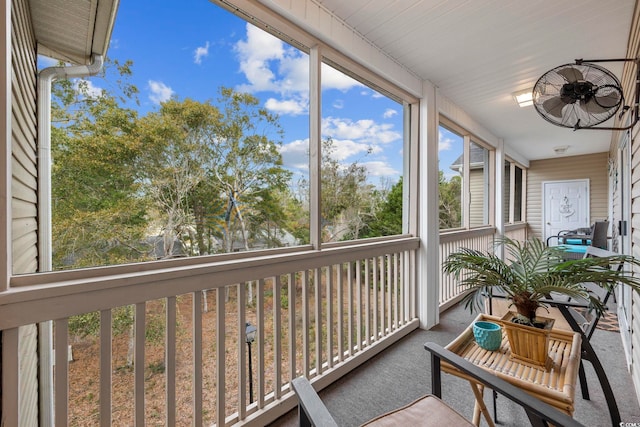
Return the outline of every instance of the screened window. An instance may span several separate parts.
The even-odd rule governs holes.
[[[520,222],[524,220],[523,211],[522,213],[523,198],[525,193],[523,187],[523,176],[524,172],[522,168],[515,166],[514,194],[514,199],[513,203],[514,207],[514,215],[513,222]]]
[[[504,223],[511,224],[524,221],[523,208],[523,199],[525,192],[524,187],[524,177],[525,171],[519,165],[512,161],[506,159],[504,166],[504,184],[503,206],[504,210],[503,215]]]
[[[56,81],[52,93],[52,266],[57,270],[297,246],[314,243],[310,225],[315,214],[321,225],[321,242],[329,242],[401,234],[407,230],[405,167],[405,147],[409,142],[406,128],[408,103],[394,88],[358,67],[358,74],[349,70],[350,61],[326,47],[321,72],[321,171],[310,170],[310,49],[254,19],[250,22],[207,1],[187,8],[177,4],[163,9],[161,21],[145,22],[144,6],[134,2],[120,7],[104,72],[98,77]],[[311,212],[316,199],[311,193],[311,172],[317,172],[322,180],[319,212]],[[46,58],[39,58],[39,68],[57,65]],[[166,36],[181,33],[180,40]],[[461,222],[459,207],[455,221]]]
[[[469,150],[469,227],[475,227],[490,224],[489,213],[490,175],[489,150],[476,143],[471,142]]]
[[[52,225],[53,269],[65,269],[301,245],[309,242],[308,178],[309,174],[309,58],[303,47],[295,47],[209,2],[185,6],[177,3],[164,6],[163,22],[144,21],[144,5],[130,2],[120,7],[105,72],[99,78],[58,81],[54,88],[52,146]],[[44,58],[40,66],[54,65]]]
[[[471,136],[455,125],[444,120],[446,124],[439,127],[439,209],[440,229],[473,228],[492,224],[493,174],[492,160],[495,153],[483,144],[473,141]]]
[[[403,148],[404,138],[403,121],[404,113],[402,104],[368,84],[325,62],[321,69],[322,92],[321,151],[321,199],[320,206],[322,241],[331,242],[401,234],[403,230]]]
[[[464,144],[462,136],[446,127],[440,125],[439,132],[439,219],[440,229],[453,229],[463,227],[463,207],[462,202],[463,198],[464,164]]]
[[[511,194],[511,163],[508,161],[504,161],[504,175],[503,198],[503,215],[502,217],[505,224],[510,223],[510,216]]]

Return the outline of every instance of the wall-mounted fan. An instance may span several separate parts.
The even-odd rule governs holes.
[[[547,72],[538,79],[533,90],[533,101],[536,110],[544,119],[556,125],[575,129],[591,129],[622,130],[630,128],[638,121],[638,107],[639,87],[636,88],[636,102],[634,106],[634,115],[632,125],[624,128],[598,127],[593,127],[613,117],[624,103],[624,97],[619,80],[608,70],[591,62],[626,61],[635,61],[640,80],[640,71],[637,66],[638,60],[622,60],[594,60],[588,61],[578,60],[573,64],[567,64],[559,66]],[[630,107],[624,106],[625,111]]]

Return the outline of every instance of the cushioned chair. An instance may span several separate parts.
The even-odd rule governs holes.
[[[547,246],[553,243],[557,245],[562,244],[589,245],[591,244],[591,235],[593,230],[593,226],[591,227],[581,228],[570,230],[561,230],[555,235],[547,237]],[[576,235],[589,236],[586,238],[582,238],[570,237],[573,236],[578,236]]]
[[[557,235],[547,238],[547,245],[554,243],[563,248],[567,255],[567,259],[574,259],[583,257],[587,247],[592,246],[602,249],[607,249],[608,245],[608,235],[609,221],[596,221],[591,228],[572,230],[566,230],[560,231]],[[585,238],[578,238],[579,235],[586,236]]]
[[[441,379],[440,362],[444,361],[470,376],[477,382],[498,392],[522,407],[533,426],[546,426],[550,424],[558,426],[573,427],[582,426],[576,420],[518,388],[474,365],[462,358],[434,343],[425,343],[425,349],[431,353],[432,379],[432,395],[428,395],[408,405],[375,418],[363,425],[372,427],[397,426],[474,426],[470,422],[441,400]],[[338,425],[306,378],[301,377],[293,380],[292,385],[298,397],[299,425],[305,427],[309,426],[330,427]]]

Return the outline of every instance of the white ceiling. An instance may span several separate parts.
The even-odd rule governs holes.
[[[635,0],[375,0],[316,0],[323,6],[419,77],[430,81],[438,87],[440,93],[451,100],[522,156],[530,160],[555,157],[554,147],[569,145],[566,156],[608,151],[611,135],[609,131],[581,130],[577,131],[552,125],[540,117],[533,107],[519,108],[513,99],[512,93],[532,87],[540,76],[556,66],[572,62],[576,59],[624,58]],[[600,64],[621,78],[622,62]]]

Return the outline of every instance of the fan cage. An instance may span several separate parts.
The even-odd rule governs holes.
[[[575,129],[592,127],[604,122],[613,117],[624,101],[620,83],[616,77],[608,70],[595,64],[585,62],[580,64],[571,63],[559,66],[547,72],[539,78],[534,87],[533,94],[533,103],[536,110],[544,119],[555,125]],[[573,82],[567,80],[567,76],[582,76],[583,80],[576,77],[581,82],[590,82],[595,88],[595,99],[591,99],[592,104],[579,100],[570,100],[565,96],[563,101],[563,87]],[[572,70],[577,70],[578,75]]]

